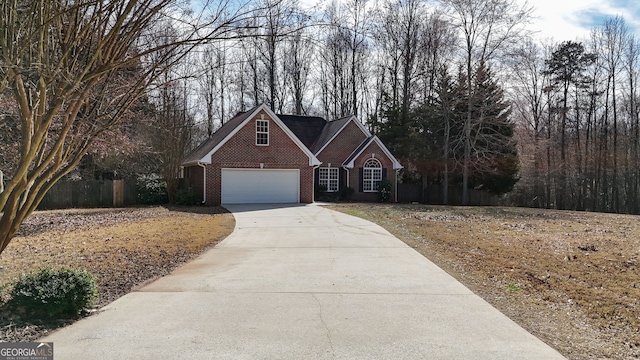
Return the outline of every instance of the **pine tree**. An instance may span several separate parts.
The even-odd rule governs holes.
[[[469,142],[471,146],[468,154],[470,167],[469,178],[469,187],[483,189],[496,194],[502,194],[511,191],[518,180],[519,161],[514,136],[515,123],[511,119],[511,105],[504,97],[504,91],[497,83],[487,65],[482,62],[474,74],[473,87],[468,93],[472,94],[472,106]],[[467,110],[460,108],[461,114]],[[459,87],[468,82],[464,81]]]
[[[565,192],[568,187],[567,180],[567,151],[568,147],[567,130],[569,90],[573,86],[577,89],[585,86],[587,82],[584,73],[589,66],[595,62],[596,58],[595,54],[586,53],[582,43],[567,41],[560,44],[556,50],[552,53],[551,58],[545,61],[547,68],[544,73],[551,76],[551,80],[554,88],[555,87],[562,91],[562,104],[560,113],[561,117],[560,129],[560,172],[559,177],[560,191],[556,191],[556,207],[560,209],[565,208]]]

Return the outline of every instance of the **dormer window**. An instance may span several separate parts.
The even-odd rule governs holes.
[[[269,144],[269,121],[267,120],[257,120],[256,123],[256,145],[261,146],[268,146]]]

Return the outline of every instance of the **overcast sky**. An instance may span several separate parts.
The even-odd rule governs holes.
[[[557,41],[574,40],[578,38],[582,39],[588,36],[590,29],[601,24],[606,18],[618,15],[623,17],[628,25],[636,35],[640,36],[640,0],[529,0],[529,4],[535,8],[531,29],[540,32],[539,36],[546,38],[552,38]]]

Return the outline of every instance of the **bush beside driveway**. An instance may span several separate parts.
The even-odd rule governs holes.
[[[0,285],[4,285],[1,302],[5,303],[8,299],[8,284],[15,282],[21,273],[29,273],[45,266],[56,268],[64,266],[86,270],[96,277],[100,298],[98,305],[102,307],[146,282],[167,274],[181,264],[185,263],[223,239],[233,231],[235,223],[233,216],[221,207],[146,207],[142,208],[62,210],[35,212],[22,226],[19,233],[0,256]],[[54,321],[44,324],[33,320],[25,321],[15,312],[2,307],[0,311],[0,341],[30,341],[40,337],[52,329],[68,323],[68,321]]]

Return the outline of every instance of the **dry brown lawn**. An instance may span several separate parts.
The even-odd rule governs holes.
[[[640,217],[636,216],[502,207],[453,207],[410,205],[340,204],[331,208],[371,220],[381,225],[441,267],[526,329],[571,359],[630,359],[640,357],[640,314],[637,307],[640,294]],[[233,216],[220,208],[177,208],[149,207],[122,209],[66,210],[38,212],[28,219],[18,235],[0,257],[0,285],[12,282],[21,274],[45,266],[70,266],[87,270],[96,276],[101,296],[100,306],[108,303],[151,280],[168,273],[177,266],[193,258],[231,233],[234,226]],[[30,341],[65,323],[43,325],[20,322],[13,315],[0,309],[0,341]]]
[[[23,225],[19,233],[0,256],[0,286],[12,283],[23,273],[34,271],[43,266],[56,267],[68,266],[89,271],[96,277],[100,298],[100,306],[105,305],[148,281],[167,274],[179,265],[195,257],[224,238],[233,231],[235,221],[232,215],[219,207],[147,207],[141,208],[72,210],[43,211],[34,213]],[[23,321],[15,314],[6,309],[0,309],[0,341],[29,341],[41,336],[51,329],[66,323],[38,324]],[[5,287],[2,296],[6,302],[9,287]]]
[[[344,204],[331,206],[330,208],[368,219],[382,226],[445,270],[519,324],[570,359],[631,359],[640,357],[640,314],[638,304],[640,297],[640,216],[499,207],[457,207],[405,205]]]

